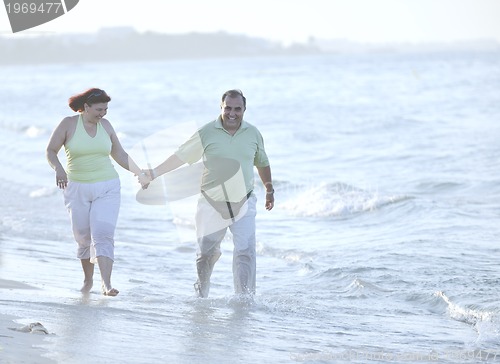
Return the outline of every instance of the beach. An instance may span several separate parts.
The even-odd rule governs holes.
[[[500,151],[500,74],[498,52],[431,52],[411,53],[383,51],[375,53],[277,57],[13,65],[0,67],[0,160],[4,173],[0,174],[0,346],[0,363],[123,364],[175,363],[180,364],[254,363],[287,364],[296,362],[327,363],[419,362],[462,363],[500,359],[499,251]],[[271,212],[264,209],[265,190],[255,174],[257,262],[257,291],[251,302],[234,295],[232,269],[233,241],[229,231],[221,246],[222,254],[214,269],[210,297],[200,300],[195,294],[197,241],[194,220],[197,196],[154,205],[137,200],[140,187],[132,174],[115,165],[121,179],[121,208],[116,230],[112,285],[121,292],[115,297],[102,296],[98,268],[90,295],[81,295],[83,275],[63,198],[44,153],[52,131],[64,117],[74,114],[66,105],[69,97],[90,87],[101,87],[112,97],[107,114],[124,148],[142,168],[162,162],[199,126],[215,119],[220,114],[220,97],[226,89],[240,88],[247,97],[246,120],[260,129],[273,173],[276,205]],[[49,332],[48,336],[9,330],[39,321]],[[155,150],[147,145],[154,136],[160,140]]]

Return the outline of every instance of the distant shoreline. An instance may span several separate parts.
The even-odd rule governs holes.
[[[71,63],[129,61],[153,61],[177,59],[231,58],[271,56],[293,56],[323,54],[367,54],[394,53],[453,52],[470,51],[475,52],[500,51],[500,43],[493,40],[481,40],[450,43],[408,44],[363,44],[340,39],[334,40],[322,40],[311,38],[307,43],[294,43],[286,46],[282,44],[264,39],[226,33],[222,32],[212,33],[163,34],[150,32],[140,33],[128,28],[105,28],[96,33],[90,34],[47,35],[24,37],[0,37],[0,47],[2,54],[0,65],[19,64]],[[81,49],[91,49],[91,52],[82,52]]]

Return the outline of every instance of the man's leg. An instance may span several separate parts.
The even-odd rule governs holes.
[[[199,297],[208,297],[210,286],[210,278],[212,274],[215,263],[217,262],[221,255],[220,246],[221,242],[224,237],[226,231],[225,229],[221,231],[198,239],[199,249],[197,253],[196,265],[197,269],[198,279],[195,285],[195,289]]]
[[[256,288],[256,236],[255,232],[256,228],[255,224],[256,210],[256,197],[252,194],[248,201],[248,209],[245,215],[232,224],[230,228],[233,235],[234,248],[233,255],[233,269],[234,289],[236,294],[255,294]]]
[[[223,220],[220,215],[206,200],[202,199],[198,204],[196,216],[196,224],[198,248],[196,263],[198,279],[194,286],[199,297],[208,297],[210,286],[210,278],[212,274],[214,266],[217,261],[221,256],[220,245],[226,233],[228,222]]]

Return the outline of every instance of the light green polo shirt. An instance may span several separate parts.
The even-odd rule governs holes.
[[[192,137],[179,147],[175,154],[185,163],[192,164],[202,159],[205,166],[201,183],[201,190],[205,191],[213,200],[238,202],[254,189],[254,172],[253,167],[266,167],[270,165],[265,150],[262,136],[256,127],[243,120],[239,128],[233,136],[223,128],[220,115],[216,120],[208,123],[199,129]]]

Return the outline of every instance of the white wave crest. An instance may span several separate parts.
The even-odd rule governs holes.
[[[290,211],[293,215],[315,217],[344,216],[364,212],[372,211],[385,205],[397,202],[405,199],[405,197],[399,196],[387,196],[381,195],[376,191],[367,191],[343,184],[332,184],[322,183],[322,184],[305,189],[281,205],[284,209]]]

